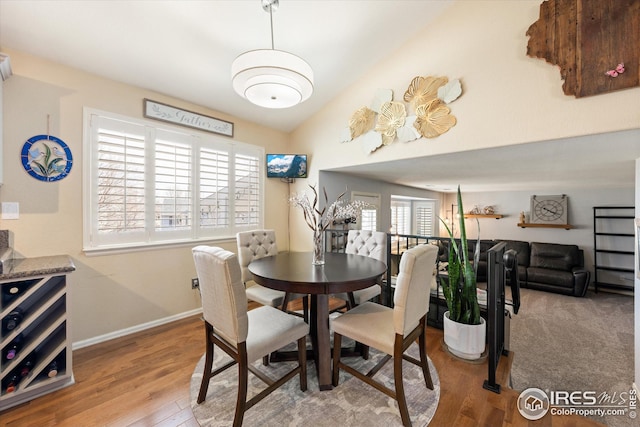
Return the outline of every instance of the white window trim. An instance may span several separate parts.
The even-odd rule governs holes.
[[[392,221],[391,226],[392,233],[397,235],[400,234],[411,234],[412,228],[412,224],[411,220],[412,212],[411,202],[408,200],[401,200],[392,198],[390,204],[391,208],[391,212],[390,217]],[[406,216],[403,215],[404,222],[401,226],[407,226],[409,230],[400,230],[397,223],[393,223],[394,211],[393,213],[394,208],[397,211],[400,207],[404,210],[409,210]]]
[[[380,227],[380,215],[379,215],[381,203],[381,193],[374,193],[355,191],[351,191],[351,201],[359,200],[369,204],[374,208],[368,208],[375,211],[376,222],[374,231],[378,231]],[[358,217],[357,222],[357,228],[362,228],[361,217]]]
[[[168,125],[154,121],[138,119],[106,111],[85,107],[83,111],[83,189],[82,193],[83,217],[83,251],[88,256],[119,253],[135,252],[148,250],[189,246],[207,243],[235,242],[235,233],[255,228],[264,228],[265,208],[264,191],[265,187],[264,166],[265,151],[263,147],[232,140],[191,129]],[[90,144],[92,140],[90,121],[92,116],[100,116],[137,124],[147,127],[190,135],[191,139],[197,141],[194,146],[194,154],[203,145],[225,144],[230,146],[230,173],[233,173],[235,155],[240,154],[259,155],[259,210],[258,225],[242,226],[235,226],[234,203],[236,198],[230,197],[231,212],[230,224],[227,230],[219,234],[213,233],[195,235],[195,230],[199,227],[200,219],[194,208],[192,232],[187,236],[163,241],[159,240],[133,243],[129,242],[96,246],[92,246],[90,233],[94,232],[92,221],[96,213],[91,211],[96,204],[93,199],[92,184],[97,173],[97,168],[92,166],[93,159]],[[194,182],[193,189],[193,203],[196,203],[198,189]],[[230,192],[234,189],[235,182],[231,179]],[[194,162],[194,174],[200,166]]]
[[[415,230],[415,233],[419,235],[424,235],[424,233],[420,233],[418,229],[418,209],[422,207],[429,209],[430,213],[430,221],[432,225],[432,232],[428,234],[435,236],[438,231],[437,224],[437,218],[436,209],[437,205],[435,200],[413,200],[412,203],[412,231]]]
[[[400,233],[394,229],[393,232],[397,234],[407,234],[412,235],[417,234],[417,208],[423,205],[428,205],[432,206],[432,217],[433,231],[432,235],[435,236],[439,235],[439,221],[437,213],[438,203],[436,199],[429,199],[396,195],[391,195],[391,202],[392,210],[394,205],[402,205],[406,208],[409,208],[408,224],[409,228],[409,233]],[[394,217],[392,213],[390,217]]]

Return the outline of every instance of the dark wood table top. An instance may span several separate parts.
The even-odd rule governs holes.
[[[251,262],[248,267],[249,271],[253,274],[256,283],[278,290],[298,293],[319,294],[329,294],[355,291],[372,285],[378,277],[386,273],[386,265],[382,262],[372,258],[359,255],[326,252],[324,265],[312,265],[312,252],[282,252],[275,256],[262,258]]]

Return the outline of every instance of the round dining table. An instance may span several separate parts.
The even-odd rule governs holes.
[[[276,255],[255,260],[249,264],[248,269],[253,274],[255,282],[263,286],[278,290],[292,293],[309,294],[311,299],[309,321],[313,353],[318,375],[319,390],[328,390],[332,389],[331,354],[329,320],[328,297],[332,294],[356,291],[376,284],[386,271],[386,265],[382,262],[366,256],[329,252],[325,253],[325,265],[312,265],[312,252],[283,252]]]

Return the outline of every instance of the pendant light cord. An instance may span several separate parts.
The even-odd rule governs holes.
[[[275,50],[274,45],[273,25],[273,20],[272,5],[269,5],[270,22],[271,28],[271,38],[272,50]]]

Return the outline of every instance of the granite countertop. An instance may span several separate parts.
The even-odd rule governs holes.
[[[17,258],[4,261],[4,269],[2,274],[0,274],[0,280],[18,279],[25,278],[56,274],[62,274],[71,272],[75,270],[75,266],[71,258],[67,255],[56,255],[52,256],[48,256],[28,258]]]

